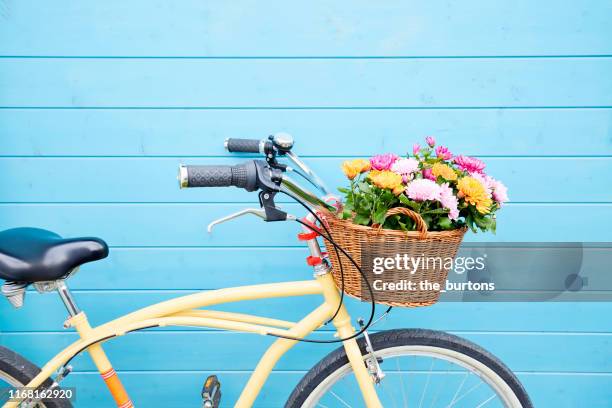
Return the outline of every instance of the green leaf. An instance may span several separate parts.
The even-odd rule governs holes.
[[[479,228],[481,228],[481,230],[485,231],[490,227],[491,223],[491,219],[480,216],[474,216],[474,221]]]
[[[387,209],[383,207],[383,208],[378,209],[373,215],[372,219],[374,223],[380,224],[384,224],[386,219],[386,215]]]
[[[453,224],[451,220],[447,217],[440,217],[437,222],[437,225],[443,230],[449,230],[453,228]]]
[[[369,193],[371,190],[371,188],[369,184],[363,181],[358,183],[358,186],[361,191],[365,193]]]
[[[425,214],[433,215],[446,214],[450,211],[448,209],[444,208],[437,208],[439,209],[434,209],[425,211],[420,215],[427,215]]]
[[[357,214],[353,220],[353,221],[355,224],[364,225],[369,225],[371,220],[369,216],[358,214],[358,216]]]
[[[402,194],[400,195],[399,196],[399,201],[403,204],[408,205],[412,202],[408,199],[408,197],[403,194]]]
[[[426,216],[422,216],[422,217],[426,224],[429,230],[431,228],[432,222],[432,217],[428,215],[424,215]]]
[[[351,192],[351,190],[347,188],[341,187],[340,186],[337,190],[342,193],[346,194],[350,194]]]
[[[467,213],[466,219],[466,223],[468,227],[472,230],[472,232],[476,233],[477,231],[474,224],[474,218],[471,211]]]
[[[419,204],[411,200],[403,194],[402,193],[399,197],[399,201],[406,206],[418,212],[420,209],[420,208]]]

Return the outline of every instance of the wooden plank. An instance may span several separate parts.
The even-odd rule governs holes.
[[[104,347],[116,370],[137,371],[197,371],[204,367],[211,371],[248,371],[254,369],[261,356],[274,339],[257,335],[214,331],[148,331],[131,334],[105,343]],[[612,371],[612,352],[609,347],[609,335],[597,333],[573,333],[460,332],[454,333],[476,343],[494,354],[514,371],[563,372],[567,373],[578,372],[608,373]],[[2,333],[2,345],[16,351],[32,361],[46,362],[62,349],[79,337],[74,333]],[[292,371],[307,370],[339,345],[300,343],[287,353],[274,368],[278,371]],[[88,355],[84,354],[72,361],[76,371],[95,371],[95,367]],[[312,337],[318,339],[330,339],[329,334],[319,334]],[[600,355],[600,360],[593,359],[592,355]],[[243,348],[246,344],[250,345],[247,351]],[[163,354],[158,350],[166,350]]]
[[[246,204],[178,204],[0,204],[0,228],[6,229],[23,226],[33,226],[53,230],[66,237],[85,236],[102,236],[111,246],[239,246],[297,246],[296,234],[300,229],[296,223],[264,223],[258,218],[248,217],[219,226],[211,235],[206,232],[205,226],[213,220],[244,208]],[[467,234],[466,241],[479,242],[612,242],[612,219],[610,215],[611,204],[510,204],[499,212],[497,234]],[[297,204],[283,204],[285,211],[301,216],[305,211]]]
[[[222,143],[228,136],[260,139],[279,131],[290,132],[295,138],[295,153],[305,156],[363,156],[385,151],[404,152],[427,135],[436,135],[439,141],[459,153],[483,156],[559,156],[612,155],[612,145],[609,135],[611,109],[560,109],[372,110],[122,110],[84,110],[80,109],[54,110],[9,109],[0,111],[0,156],[200,156],[227,156]]]
[[[246,158],[95,158],[0,158],[0,173],[14,182],[13,188],[0,190],[0,202],[212,202],[252,202],[257,199],[255,194],[236,188],[179,189],[176,178],[180,164],[222,165],[242,163]],[[612,184],[612,158],[486,158],[487,172],[505,183],[509,190],[509,195],[514,202],[612,202],[612,191],[600,187]],[[323,178],[331,190],[337,192],[336,187],[349,185],[341,170],[341,164],[346,158],[312,158],[305,161]],[[535,174],[546,174],[547,183],[529,182]],[[289,197],[279,195],[279,202],[293,202]],[[312,189],[308,183],[302,183],[307,189]]]
[[[495,303],[444,303],[430,307],[411,309],[395,308],[389,318],[376,327],[381,330],[402,327],[422,327],[450,331],[555,331],[610,332],[610,323],[599,316],[610,313],[612,306],[605,302],[598,302]],[[119,290],[115,291],[75,291],[75,296],[81,308],[87,312],[92,324],[100,324],[143,307],[165,300],[192,293],[192,291],[140,291]],[[39,295],[29,292],[23,309],[15,310],[6,302],[0,302],[0,310],[3,316],[12,316],[2,321],[2,331],[57,331],[65,319],[66,312],[58,297],[53,294]],[[299,319],[322,302],[315,296],[284,299],[269,299],[258,301],[250,301],[215,307],[220,309],[290,320]],[[347,299],[347,307],[354,318],[368,316],[370,311],[369,304]],[[309,279],[309,276],[297,276],[293,279]],[[384,311],[383,307],[377,307],[378,314]],[[41,319],[42,310],[45,318]]]
[[[583,406],[606,408],[612,396],[612,392],[609,386],[610,376],[595,374],[524,373],[519,376],[533,400],[534,406],[551,406],[567,408]],[[160,372],[118,372],[135,403],[141,406],[164,406],[169,407],[196,406],[202,402],[199,394],[203,382],[207,376],[214,373],[209,371],[185,372]],[[68,377],[62,385],[76,387],[78,404],[90,408],[107,407],[112,405],[112,400],[97,373],[75,373]],[[257,408],[283,407],[294,387],[305,373],[301,372],[281,372],[272,374],[254,405]],[[235,372],[220,372],[219,376],[222,383],[223,403],[231,406],[235,402],[248,378],[249,373]]]
[[[276,107],[280,108],[327,107],[414,107],[571,107],[612,106],[612,58],[506,59],[353,60],[349,59],[210,60],[52,59],[5,58],[0,61],[0,106],[9,107],[235,107]]]
[[[113,248],[106,259],[83,265],[77,274],[70,278],[70,288],[77,290],[175,290],[214,289],[226,287],[258,284],[309,278],[313,270],[306,264],[307,248],[302,247],[237,248],[233,247]],[[553,257],[546,266],[543,259],[536,263],[531,255],[539,250],[534,248],[531,252],[525,251],[520,258],[516,258],[517,252],[507,252],[494,260],[489,257],[487,261],[489,268],[496,268],[500,263],[502,272],[509,266],[516,270],[510,282],[498,281],[497,289],[550,290],[566,291],[566,277],[576,272],[589,282],[585,289],[604,291],[611,289],[609,277],[610,244],[605,247],[567,250],[563,261]],[[473,255],[470,249],[465,246],[460,249],[459,256]],[[533,271],[538,271],[538,279],[529,279]],[[568,256],[572,256],[575,263],[567,262]],[[508,263],[500,262],[503,255]],[[450,275],[462,280],[464,276]]]
[[[0,27],[0,38],[11,39],[0,43],[0,55],[160,56],[426,56],[611,54],[609,35],[611,8],[609,2],[602,0],[575,1],[562,3],[546,0],[535,3],[523,0],[510,3],[498,1],[484,3],[474,0],[443,4],[424,2],[389,1],[375,5],[364,0],[334,2],[314,1],[303,4],[289,4],[279,1],[203,2],[192,0],[169,4],[165,2],[140,0],[127,3],[117,0],[82,4],[63,0],[51,4],[23,0],[5,4],[2,9],[3,23]]]
[[[290,248],[284,247],[262,248],[112,248],[110,256],[106,259],[85,265],[81,269],[71,280],[71,289],[156,289],[163,290],[174,289],[183,290],[206,289],[276,282],[283,280],[308,279],[313,271],[305,262],[308,252],[305,246]]]

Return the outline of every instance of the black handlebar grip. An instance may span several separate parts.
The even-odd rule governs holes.
[[[197,166],[198,165],[184,166],[180,167],[179,179],[181,187],[226,187],[233,186],[246,189],[248,191],[253,191],[257,189],[257,173],[254,161],[250,161],[243,164],[233,166],[223,165]]]
[[[250,139],[228,138],[225,142],[226,149],[230,152],[258,153],[260,153],[261,140]]]

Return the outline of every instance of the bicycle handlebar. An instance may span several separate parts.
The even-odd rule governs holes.
[[[241,164],[232,166],[228,165],[188,165],[179,167],[179,184],[181,188],[202,187],[227,187],[232,186],[242,188],[250,192],[257,190],[261,190],[265,192],[278,192],[283,191],[297,200],[306,202],[313,206],[333,210],[333,207],[315,195],[301,187],[278,169],[272,169],[263,161],[251,160]]]
[[[180,166],[179,174],[180,188],[193,187],[226,187],[233,186],[244,189],[250,192],[255,191],[258,187],[258,180],[256,166],[254,161],[248,161],[242,164],[232,166],[228,165],[200,165]]]
[[[317,196],[301,187],[283,173],[290,170],[299,174],[325,194],[329,194],[323,183],[314,172],[295,155],[290,151],[293,146],[293,138],[288,133],[278,133],[266,139],[259,140],[250,139],[229,138],[225,140],[225,148],[230,152],[261,153],[266,156],[266,162],[259,160],[252,160],[239,165],[179,166],[179,184],[181,188],[196,187],[223,187],[236,186],[250,192],[257,190],[269,193],[284,192],[301,202],[306,202],[311,205],[332,210],[334,208]],[[298,166],[300,172],[280,164],[276,161],[276,154],[286,157]]]
[[[249,139],[233,138],[229,138],[225,140],[225,147],[227,151],[232,152],[257,153],[263,153],[263,148],[266,141],[264,140]]]

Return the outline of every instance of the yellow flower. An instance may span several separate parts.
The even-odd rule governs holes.
[[[347,178],[351,179],[351,180],[355,178],[359,173],[358,169],[354,166],[352,164],[350,161],[346,161],[342,163],[342,169]]]
[[[483,185],[475,178],[467,176],[460,179],[457,184],[459,192],[458,196],[464,198],[467,203],[475,205],[477,210],[482,214],[486,214],[490,212],[490,208],[492,204],[492,201]]]
[[[457,175],[453,169],[449,166],[445,164],[441,163],[435,163],[431,169],[433,174],[436,178],[439,176],[449,181],[453,181],[457,179]]]
[[[368,175],[368,177],[374,185],[380,188],[392,190],[395,195],[401,194],[404,190],[404,186],[402,182],[402,176],[398,174],[391,171],[384,171],[372,170]]]
[[[357,168],[360,173],[363,173],[370,170],[371,166],[370,162],[369,160],[361,159],[354,159],[352,162],[353,166]]]
[[[370,168],[370,162],[366,160],[362,159],[355,159],[351,161],[346,161],[342,163],[342,169],[344,173],[348,178],[352,180],[359,174],[368,171]]]

